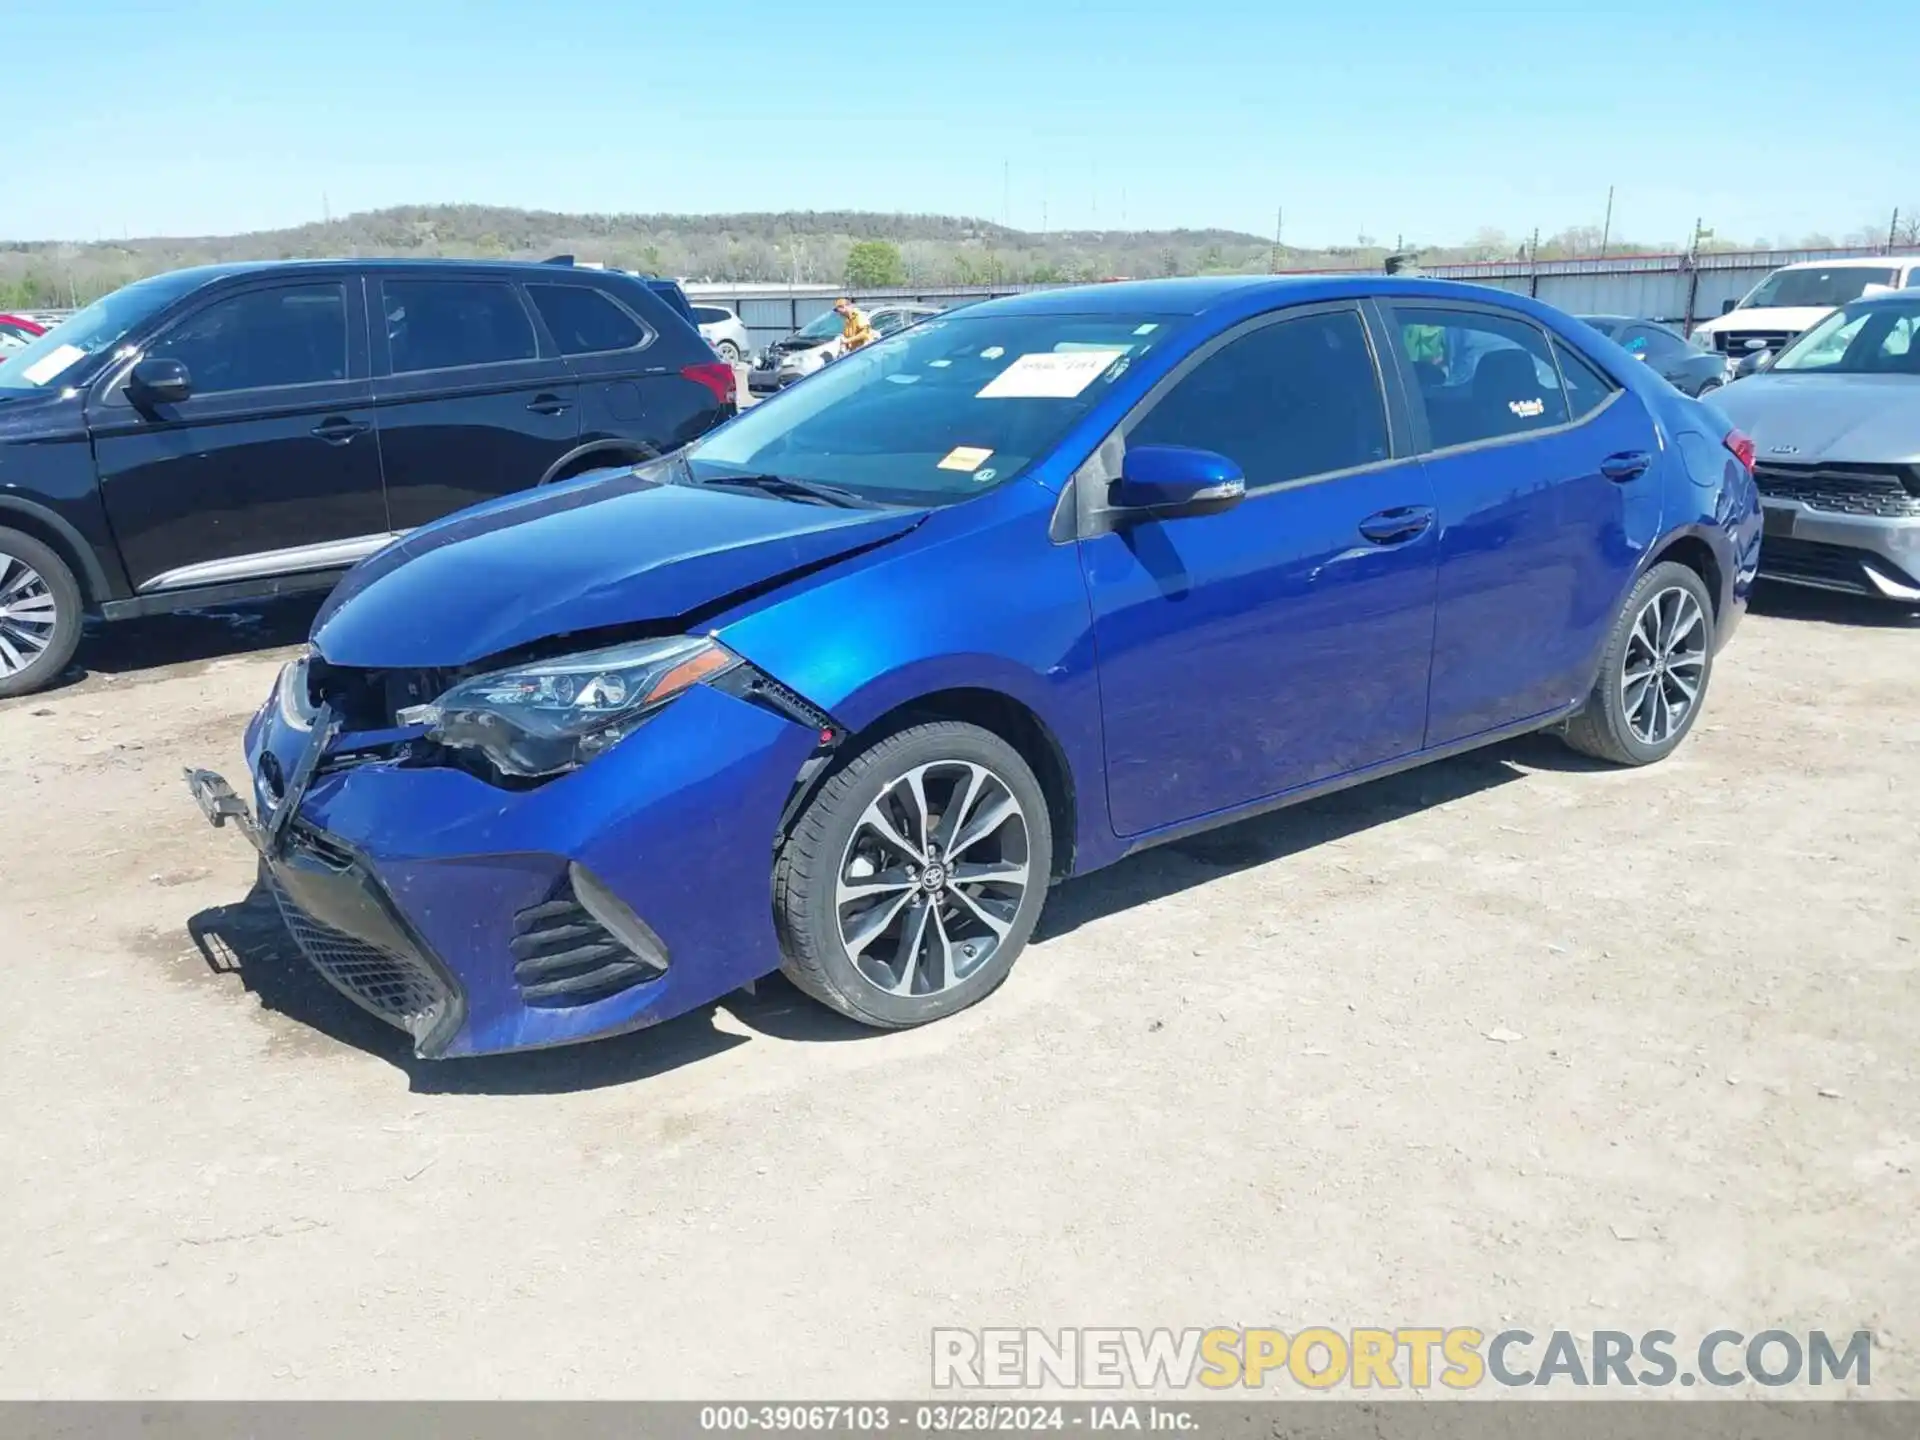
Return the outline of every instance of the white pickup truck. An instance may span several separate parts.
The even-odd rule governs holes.
[[[1903,288],[1920,288],[1920,255],[1846,258],[1795,263],[1776,269],[1722,315],[1693,328],[1691,338],[1700,348],[1717,351],[1736,363],[1752,355],[1779,350],[1834,309],[1866,294]]]

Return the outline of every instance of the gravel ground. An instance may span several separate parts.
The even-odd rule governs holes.
[[[239,734],[312,606],[145,622],[91,639],[84,681],[0,706],[0,919],[11,988],[0,1018],[0,1393],[17,1396],[907,1396],[927,1392],[931,1328],[952,1325],[1455,1325],[1593,1328],[1875,1330],[1874,1395],[1920,1392],[1920,1120],[1913,1059],[1920,1026],[1920,622],[1824,597],[1769,595],[1721,661],[1704,721],[1672,762],[1638,773],[1593,768],[1544,738],[1508,745],[1145,855],[1055,891],[1039,939],[1000,994],[956,1021],[879,1036],[839,1023],[778,981],[642,1035],[545,1055],[426,1066],[292,962],[238,837],[206,828],[179,782],[183,764],[240,768]]]

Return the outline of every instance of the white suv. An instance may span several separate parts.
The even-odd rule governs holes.
[[[1847,258],[1796,263],[1776,269],[1723,315],[1694,327],[1691,338],[1703,349],[1715,350],[1737,362],[1752,354],[1777,351],[1838,307],[1870,293],[1920,287],[1920,255]]]
[[[699,331],[720,358],[730,364],[738,363],[752,352],[750,334],[735,312],[725,307],[695,303],[691,307],[693,317]]]

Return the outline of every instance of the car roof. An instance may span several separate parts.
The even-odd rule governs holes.
[[[1900,308],[1910,306],[1920,306],[1920,289],[1908,288],[1861,297],[1846,304],[1845,309],[1854,310],[1861,308]]]
[[[651,284],[661,277],[636,276],[628,272],[523,260],[469,259],[457,257],[335,257],[231,262],[184,268],[167,274],[176,279],[197,279],[208,283],[226,278],[281,272],[348,267],[371,270],[426,271],[456,269],[474,271],[497,271],[552,278],[559,274],[608,275]]]
[[[1859,256],[1810,261],[1794,262],[1777,268],[1777,270],[1808,270],[1869,267],[1882,269],[1896,267],[1908,263],[1920,263],[1920,255],[1903,255]]]
[[[985,314],[1087,315],[1160,313],[1196,316],[1218,310],[1246,310],[1362,295],[1437,301],[1455,300],[1489,303],[1535,315],[1552,313],[1547,307],[1515,292],[1438,278],[1384,275],[1375,271],[1283,276],[1267,275],[1214,276],[1097,283],[1032,291],[967,306],[968,317]]]

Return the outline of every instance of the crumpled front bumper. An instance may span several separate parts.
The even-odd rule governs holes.
[[[581,770],[530,790],[503,790],[463,771],[373,758],[319,773],[267,859],[278,898],[302,950],[335,988],[411,1032],[422,1057],[455,1057],[564,1044],[643,1027],[698,1007],[777,968],[780,957],[772,920],[771,873],[778,824],[803,764],[819,742],[818,732],[747,701],[700,685],[687,692],[620,744]],[[263,834],[311,736],[270,700],[248,728],[246,751]]]

